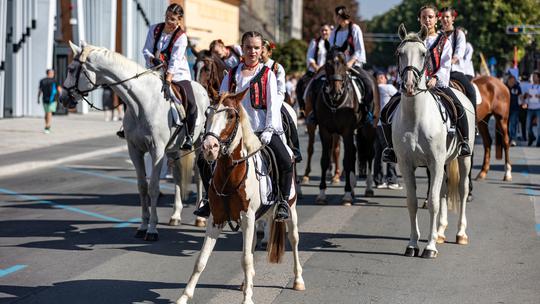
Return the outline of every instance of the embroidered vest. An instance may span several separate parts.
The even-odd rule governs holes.
[[[249,89],[250,90],[251,106],[255,109],[260,109],[267,110],[267,95],[268,93],[266,89],[268,81],[268,75],[270,70],[267,66],[263,66],[263,68],[250,80]],[[230,70],[229,75],[229,93],[235,93],[237,85],[236,80],[236,75],[239,65]]]
[[[161,51],[159,56],[161,60],[162,60],[168,64],[171,57],[172,49],[176,41],[184,32],[179,26],[172,35],[171,39],[170,39],[168,44],[165,49]],[[154,30],[154,41],[153,54],[156,55],[158,48],[158,43],[165,26],[165,23],[159,23]]]
[[[342,52],[350,51],[349,52],[350,56],[351,55],[355,52],[354,45],[354,41],[353,37],[352,32],[353,23],[351,21],[348,25],[348,31],[347,38],[343,44],[337,48]],[[334,37],[333,45],[335,46],[336,45],[337,33],[341,30],[341,26],[339,25],[336,30]]]
[[[441,65],[441,58],[445,43],[447,42],[448,38],[445,33],[439,32],[439,33],[435,41],[429,49],[430,55],[430,61],[428,62],[428,66],[426,70],[426,76],[434,76],[439,69]]]

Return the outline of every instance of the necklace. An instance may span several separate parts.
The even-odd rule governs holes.
[[[259,64],[259,62],[257,62],[253,65],[248,65],[248,64],[244,62],[244,68],[247,70],[252,70],[256,68]]]

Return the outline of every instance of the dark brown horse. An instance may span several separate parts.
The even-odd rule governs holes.
[[[197,59],[194,66],[195,80],[201,84],[207,91],[211,100],[215,102],[219,101],[219,91],[221,83],[227,71],[227,68],[225,64],[219,57],[207,50],[204,50],[196,53]]]
[[[360,109],[360,104],[357,100],[351,77],[348,72],[345,55],[336,48],[329,50],[324,68],[325,76],[315,79],[310,88],[309,92],[316,107],[316,116],[319,126],[319,132],[322,145],[320,193],[317,198],[317,202],[326,204],[326,173],[330,164],[330,156],[334,133],[343,137],[344,148],[344,159],[343,163],[345,178],[345,193],[342,201],[344,205],[350,205],[354,198],[354,188],[356,184],[356,176],[355,171],[356,159],[355,132],[363,120],[363,113]],[[372,82],[373,92],[378,90]]]

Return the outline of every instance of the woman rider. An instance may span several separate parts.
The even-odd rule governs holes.
[[[366,53],[364,45],[362,31],[359,26],[351,21],[351,16],[345,6],[339,6],[335,8],[334,20],[336,23],[336,27],[332,32],[330,36],[330,43],[332,47],[336,47],[346,55],[347,66],[354,76],[360,79],[363,84],[364,92],[363,102],[366,107],[365,111],[370,111],[373,101],[373,79],[362,67],[366,62]]]
[[[277,80],[277,84],[278,96],[282,104],[289,97],[286,91],[286,84],[285,79],[286,73],[282,65],[275,60],[271,59],[272,53],[276,46],[268,40],[264,39],[263,42],[263,48],[261,54],[261,62],[271,70],[275,75]],[[282,115],[287,115],[287,120],[291,123],[289,124],[290,136],[286,139],[291,141],[289,146],[292,150],[295,157],[295,163],[299,163],[302,159],[298,138],[297,130],[290,115],[286,109],[282,106],[281,111]]]
[[[451,70],[450,79],[459,82],[465,90],[465,94],[472,103],[474,108],[476,108],[476,95],[475,90],[469,79],[465,76],[464,63],[467,46],[466,37],[464,31],[454,28],[454,23],[457,13],[452,7],[444,7],[439,14],[443,29],[443,30],[448,37],[452,50]]]
[[[424,42],[430,53],[427,71],[428,80],[427,87],[429,89],[436,87],[442,91],[451,98],[456,108],[458,113],[457,127],[461,136],[459,152],[459,156],[466,156],[471,155],[471,150],[468,144],[468,127],[467,117],[464,112],[464,109],[460,102],[449,86],[452,53],[451,45],[445,33],[436,31],[437,15],[437,9],[432,5],[426,5],[421,8],[418,16],[420,23],[428,28],[428,35]],[[384,131],[388,146],[383,152],[383,161],[388,162],[397,162],[396,156],[392,145],[391,124],[383,124]]]
[[[241,46],[238,45],[226,46],[222,40],[218,39],[211,42],[209,48],[210,51],[217,56],[222,59],[228,69],[231,69],[238,65],[241,61],[242,55],[242,51]]]
[[[263,47],[263,39],[261,33],[251,31],[245,33],[242,37],[243,62],[233,69],[222,81],[220,92],[228,92],[235,93],[250,89],[242,101],[242,105],[248,115],[252,128],[259,135],[262,143],[269,146],[275,154],[280,173],[279,178],[279,186],[281,194],[277,206],[275,221],[283,221],[289,217],[288,200],[290,194],[293,175],[293,162],[282,139],[283,129],[281,115],[282,99],[278,94],[278,88],[275,74],[266,66],[260,62],[261,54]],[[210,211],[207,203],[194,213],[201,216],[207,215],[203,212]],[[263,92],[262,85],[266,87],[266,94],[251,95],[251,91]]]
[[[162,91],[166,100],[170,101],[177,99],[170,86],[172,82],[176,83],[185,80],[191,81],[191,75],[186,56],[186,49],[188,45],[188,40],[187,36],[182,28],[181,24],[184,13],[183,8],[177,4],[172,4],[167,7],[165,18],[165,22],[152,25],[149,29],[143,51],[147,67],[152,67],[163,63],[165,72],[163,79]],[[191,149],[193,144],[193,135],[195,127],[197,109],[194,100],[187,99],[186,117],[184,125],[187,129],[185,140],[181,148],[184,149]]]

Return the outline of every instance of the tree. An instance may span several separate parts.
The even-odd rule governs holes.
[[[518,24],[529,24],[536,25],[540,24],[540,11],[538,7],[538,0],[525,0],[513,1],[501,0],[449,1],[437,0],[433,2],[439,7],[452,6],[457,10],[458,14],[455,25],[462,26],[468,30],[467,40],[475,47],[475,64],[479,64],[478,55],[481,51],[486,58],[495,57],[500,64],[496,67],[500,72],[513,58],[513,47],[524,48],[531,43],[531,38],[524,35],[506,35],[505,30],[507,25]],[[400,4],[383,15],[377,16],[367,23],[367,27],[370,32],[395,34],[400,23],[404,23],[409,31],[419,31],[417,16],[419,9],[425,4],[425,0],[405,0]],[[378,43],[368,55],[368,62],[380,66],[387,66],[395,63],[395,50],[398,43]]]
[[[297,72],[304,72],[306,68],[306,61],[307,43],[302,40],[292,39],[285,43],[278,45],[277,47],[273,52],[273,58],[283,66],[287,74]]]
[[[318,36],[319,31],[321,24],[325,23],[334,24],[334,13],[335,7],[342,5],[346,6],[352,17],[354,22],[358,23],[358,4],[356,0],[340,0],[336,1],[320,0],[303,0],[303,22],[302,37],[307,41]]]

